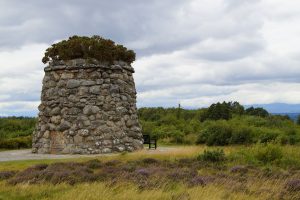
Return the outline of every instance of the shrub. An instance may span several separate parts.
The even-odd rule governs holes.
[[[213,150],[204,150],[203,154],[200,154],[197,158],[197,160],[199,160],[211,162],[220,162],[225,160],[226,159],[225,154],[223,150],[224,149],[217,149]]]
[[[280,160],[283,156],[282,148],[279,145],[275,144],[269,143],[265,145],[263,144],[257,144],[254,148],[254,154],[255,158],[261,162],[265,163],[269,163],[278,160]]]
[[[248,127],[234,127],[232,131],[232,135],[230,141],[231,144],[248,144],[252,142],[253,138],[252,130]]]
[[[90,160],[86,162],[87,166],[88,167],[92,169],[97,169],[102,167],[102,165],[101,161],[97,159],[92,159],[94,160]]]
[[[64,40],[58,43],[54,44],[46,50],[45,54],[42,60],[43,63],[46,63],[50,61],[65,60],[69,60],[78,58],[89,59],[95,59],[101,61],[112,63],[116,60],[121,60],[130,64],[135,60],[135,53],[131,50],[129,50],[125,47],[121,45],[116,45],[112,40],[101,38],[103,37],[97,36],[88,37],[82,36],[75,36],[77,35],[71,37],[70,36],[68,40]]]
[[[296,122],[299,126],[300,124],[300,115],[298,115]]]
[[[31,148],[32,142],[31,136],[26,136],[28,137],[22,137],[6,139],[0,140],[0,148],[7,149],[14,149],[27,148]]]
[[[96,180],[97,176],[94,175],[92,170],[83,163],[68,162],[70,163],[55,163],[50,165],[42,164],[33,166],[26,169],[18,173],[12,178],[8,180],[8,183],[14,185],[21,183],[41,183],[46,181],[53,184],[57,184],[65,182],[73,185],[78,182],[91,182]]]
[[[207,184],[207,181],[205,177],[197,176],[193,178],[189,181],[189,186],[203,186]]]
[[[184,137],[185,137],[184,133],[179,130],[176,130],[172,132],[172,137],[171,141],[172,143],[181,144],[184,142]]]
[[[208,119],[211,120],[218,120],[222,119],[227,120],[231,118],[232,117],[231,110],[231,106],[230,102],[228,103],[225,102],[221,103],[217,102],[219,103],[213,104],[211,105],[202,116],[203,117],[199,120],[203,121]]]
[[[205,143],[210,146],[213,145],[227,145],[229,144],[232,133],[232,129],[231,128],[228,124],[221,122],[217,123],[210,125],[198,136],[197,142],[198,144],[203,143]]]
[[[269,116],[269,113],[264,109],[259,107],[257,108],[251,107],[245,110],[245,111],[247,115],[252,115],[261,117],[265,117]]]
[[[291,180],[290,180],[286,183],[285,188],[289,191],[300,191],[300,179],[293,179]]]
[[[159,160],[152,158],[145,158],[141,161],[145,164],[158,164],[159,162]]]
[[[275,132],[271,131],[266,132],[262,133],[259,137],[259,141],[262,143],[266,143],[270,142],[275,141],[279,134]]]
[[[239,173],[244,174],[248,172],[248,169],[244,166],[237,165],[239,166],[235,166],[230,169],[230,172],[235,173]]]
[[[0,171],[0,181],[3,180],[8,179],[12,177],[16,174],[16,171]]]
[[[136,170],[136,174],[147,177],[149,177],[151,173],[149,170],[150,169],[141,168]]]

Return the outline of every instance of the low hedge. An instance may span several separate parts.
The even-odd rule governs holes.
[[[14,149],[27,148],[31,148],[32,144],[32,138],[31,136],[28,136],[24,137],[13,138],[5,139],[1,139],[0,142],[0,149]]]

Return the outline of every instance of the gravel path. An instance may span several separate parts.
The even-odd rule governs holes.
[[[63,155],[47,154],[35,154],[31,153],[31,149],[27,149],[23,150],[19,150],[1,151],[0,154],[0,162],[6,161],[25,160],[32,160],[51,159],[60,159],[71,158],[88,157],[107,156],[116,155],[114,154],[104,154],[84,155],[71,155],[67,154]],[[147,150],[145,147],[145,152],[150,154],[152,153],[165,152],[175,148],[169,147],[161,147],[155,150]]]

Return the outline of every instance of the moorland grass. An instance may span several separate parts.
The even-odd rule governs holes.
[[[45,160],[0,162],[0,171],[19,171],[19,176],[23,170],[30,172],[33,165],[37,165],[41,171],[51,166],[47,172],[49,178],[45,181],[42,177],[37,183],[27,180],[33,180],[31,176],[25,176],[25,179],[17,179],[17,182],[9,182],[15,178],[9,178],[0,182],[0,199],[118,199],[164,199],[278,199],[300,199],[300,193],[300,146],[282,146],[275,144],[264,145],[259,144],[252,146],[233,146],[223,147],[226,159],[219,162],[201,161],[196,159],[206,151],[214,150],[214,147],[198,146],[182,146],[162,151],[151,151],[145,150],[132,153],[116,154],[108,156],[83,157],[59,160]],[[76,175],[76,166],[88,173],[98,174],[98,179],[86,179],[84,174],[81,174],[83,179],[71,179],[71,182],[63,181],[58,181],[57,176],[51,177],[51,169],[67,177]],[[192,173],[196,168],[199,178],[189,177],[189,173],[185,174],[188,169]],[[62,173],[65,165],[72,169],[70,173]],[[138,180],[149,180],[146,185]],[[135,177],[128,180],[126,174],[130,170],[129,177]],[[153,178],[154,174],[163,178],[157,179]],[[83,164],[90,169],[82,168]],[[97,162],[89,161],[97,158]],[[56,164],[60,162],[66,164]],[[82,164],[72,164],[73,162]],[[170,170],[162,171],[169,168]]]

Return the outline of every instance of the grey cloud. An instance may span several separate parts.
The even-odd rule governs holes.
[[[88,36],[96,34],[109,38],[130,48],[137,52],[137,59],[133,65],[136,70],[135,77],[138,94],[138,106],[176,106],[180,101],[187,106],[203,106],[215,101],[228,100],[239,100],[243,103],[267,103],[277,101],[292,103],[300,100],[299,88],[300,64],[299,56],[300,49],[296,44],[300,42],[298,35],[300,29],[296,27],[299,16],[300,3],[266,0],[256,0],[252,1],[244,0],[220,0],[216,1],[206,0],[167,0],[163,1],[129,0],[102,1],[92,0],[45,0],[41,1],[31,0],[23,1],[12,0],[0,2],[0,113],[36,113],[35,106],[39,100],[41,81],[43,75],[41,59],[44,50],[50,44],[75,34]]]
[[[9,48],[16,48],[27,43],[51,43],[57,40],[63,39],[75,34],[82,35],[91,35],[98,34],[116,41],[120,43],[129,43],[137,40],[141,40],[155,36],[159,31],[165,27],[161,24],[172,24],[172,17],[184,2],[180,1],[141,1],[137,0],[125,1],[120,0],[116,1],[57,1],[10,1],[3,3],[1,12],[2,17],[0,21],[0,45],[2,50]]]

